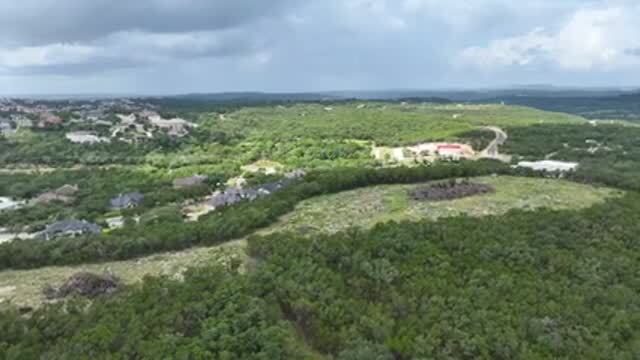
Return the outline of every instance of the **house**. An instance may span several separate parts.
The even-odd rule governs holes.
[[[154,115],[148,117],[149,122],[153,125],[158,128],[166,131],[171,136],[181,137],[187,135],[190,128],[197,127],[197,125],[180,118],[164,119],[158,115]]]
[[[195,175],[195,176],[183,178],[180,178],[173,181],[173,185],[174,189],[183,189],[201,185],[208,179],[208,177],[203,175]]]
[[[74,143],[83,144],[93,144],[105,142],[107,143],[111,141],[107,138],[98,137],[98,136],[91,132],[81,131],[77,131],[75,132],[70,132],[64,135],[68,140]]]
[[[138,192],[133,192],[131,193],[122,194],[117,197],[110,200],[110,205],[111,209],[116,210],[122,210],[136,207],[142,204],[144,199],[144,195]]]
[[[48,225],[38,236],[46,240],[50,240],[59,237],[73,237],[83,235],[99,234],[101,232],[101,228],[97,225],[83,220],[65,220]]]
[[[63,124],[63,119],[60,117],[54,114],[46,112],[39,114],[39,118],[38,127],[40,128],[44,128],[52,126],[55,126]]]
[[[439,156],[450,159],[457,160],[461,158],[464,154],[464,152],[461,145],[455,144],[441,144],[437,146],[436,151]]]
[[[128,115],[116,114],[116,117],[124,124],[133,124],[135,123],[137,119],[136,115],[132,113],[133,114]]]
[[[115,229],[119,229],[124,227],[125,223],[125,218],[121,216],[117,216],[119,217],[114,217],[105,219],[105,221],[110,229],[114,230]]]
[[[298,177],[303,176],[304,171],[300,170],[293,173],[288,177],[278,181],[264,184],[251,188],[245,189],[238,187],[231,187],[222,192],[218,191],[200,203],[186,207],[182,210],[191,221],[197,221],[199,217],[221,208],[233,205],[243,201],[253,201],[280,191],[294,183],[295,179],[294,175]]]

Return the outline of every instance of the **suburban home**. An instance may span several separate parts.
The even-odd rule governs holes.
[[[180,178],[173,181],[173,187],[176,189],[181,189],[188,188],[201,185],[208,179],[208,177],[203,175],[195,175],[195,176],[183,178]]]
[[[262,184],[261,185],[246,189],[239,187],[232,187],[228,188],[224,191],[217,191],[202,202],[184,207],[183,212],[190,221],[197,221],[199,217],[207,214],[218,209],[236,204],[242,201],[253,201],[282,190],[294,183],[296,179],[303,177],[306,173],[302,170],[296,170],[286,174],[284,178],[278,181]]]
[[[181,137],[187,135],[190,128],[197,127],[197,125],[180,118],[164,119],[160,115],[148,116],[149,122],[156,127],[166,131],[171,136]]]
[[[105,142],[106,143],[110,142],[110,139],[106,138],[100,137],[91,132],[83,131],[77,131],[75,132],[70,132],[64,135],[68,140],[74,143],[85,144],[93,144]]]
[[[65,220],[48,225],[45,230],[39,233],[39,237],[46,240],[50,240],[59,237],[73,237],[83,235],[98,234],[101,232],[101,228],[97,225],[83,220]]]
[[[137,119],[136,115],[132,113],[133,114],[127,115],[117,114],[116,117],[120,119],[121,123],[129,125],[135,123]]]
[[[40,113],[39,118],[38,127],[41,128],[45,128],[51,126],[61,125],[63,123],[63,119],[60,117],[56,115],[51,113],[46,112],[44,113]]]
[[[122,194],[117,197],[110,200],[110,205],[111,209],[116,210],[122,210],[136,207],[142,204],[144,199],[144,195],[138,192],[133,192],[131,193]]]
[[[105,219],[105,221],[110,229],[115,230],[113,229],[118,229],[124,227],[125,223],[125,218],[121,216],[117,216],[119,217],[114,217]]]

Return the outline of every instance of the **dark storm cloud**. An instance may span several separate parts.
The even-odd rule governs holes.
[[[11,44],[15,46],[31,46],[59,42],[86,42],[104,37],[112,33],[131,30],[166,33],[219,30],[237,27],[264,18],[278,16],[282,11],[304,2],[297,0],[17,0],[0,0],[0,43]]]
[[[582,83],[607,83],[609,79],[622,79],[627,83],[636,79],[640,62],[638,47],[640,29],[634,22],[640,14],[638,0],[448,0],[43,0],[0,0],[0,93],[17,92],[152,92],[231,91],[235,90],[306,91],[369,88],[424,88],[462,86],[492,86],[535,82]]]

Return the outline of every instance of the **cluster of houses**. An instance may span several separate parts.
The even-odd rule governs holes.
[[[136,141],[153,138],[155,132],[163,132],[172,137],[183,137],[189,134],[190,130],[197,127],[197,125],[180,118],[165,119],[156,112],[146,110],[138,113],[131,113],[127,115],[119,114],[116,115],[120,122],[119,124],[115,125],[111,128],[111,137],[127,142]]]
[[[306,172],[302,170],[296,170],[285,174],[283,179],[273,182],[263,184],[253,187],[248,188],[236,187],[231,187],[223,191],[218,191],[208,197],[204,201],[191,205],[187,206],[182,210],[189,221],[196,221],[202,216],[221,208],[236,204],[243,201],[253,201],[263,197],[267,196],[284,189],[290,185],[296,180],[305,176]]]
[[[155,132],[163,131],[170,136],[177,137],[182,137],[188,134],[191,129],[198,126],[180,118],[165,119],[155,111],[155,106],[130,99],[52,102],[32,100],[16,100],[0,98],[0,113],[6,114],[0,117],[0,135],[10,135],[22,128],[48,128],[62,125],[66,122],[94,126],[104,126],[110,129],[111,137],[130,142],[143,139],[151,138]],[[100,137],[93,132],[79,131],[66,133],[66,138],[73,143],[92,144],[107,142],[110,138]],[[66,120],[57,114],[70,114]],[[114,116],[115,111],[121,112]]]
[[[304,177],[306,173],[302,170],[297,170],[285,174],[281,180],[276,181],[249,188],[231,187],[224,191],[219,191],[206,198],[200,205],[206,207],[206,212],[202,213],[195,218],[212,211],[244,201],[253,201],[279,191],[290,185],[297,179]],[[69,219],[50,224],[42,231],[31,236],[41,239],[50,240],[60,237],[70,237],[99,234],[102,232],[102,228],[97,224],[83,220]],[[40,194],[29,202],[30,205],[45,204],[56,202],[68,204],[73,202],[79,189],[77,185],[71,185],[67,184],[57,189]],[[145,197],[141,192],[130,192],[121,194],[109,200],[109,209],[113,211],[121,211],[137,207],[143,204]],[[176,189],[184,189],[202,185],[208,180],[208,176],[200,175],[175,179],[172,186]],[[110,229],[116,229],[124,226],[125,220],[124,216],[117,216],[105,220]],[[0,210],[7,210],[14,209],[21,203],[5,198],[0,198]],[[185,211],[188,219],[194,220],[193,212]]]

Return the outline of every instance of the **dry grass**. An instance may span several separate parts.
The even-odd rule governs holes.
[[[369,227],[384,221],[418,220],[426,218],[435,219],[465,214],[473,216],[480,216],[504,213],[512,209],[534,209],[544,207],[554,209],[579,209],[604,201],[607,197],[621,195],[620,191],[607,188],[596,188],[563,180],[510,177],[482,177],[472,181],[490,185],[497,189],[494,193],[478,195],[460,199],[434,202],[411,200],[408,194],[409,190],[413,189],[418,185],[390,185],[370,187],[319,197],[301,202],[293,212],[286,216],[279,222],[265,231],[272,232],[283,230],[336,232],[352,226]]]
[[[97,273],[102,273],[106,270],[111,271],[127,284],[133,284],[141,280],[148,275],[164,275],[177,278],[188,268],[213,262],[225,264],[234,259],[240,260],[246,265],[246,256],[244,251],[246,240],[237,240],[220,246],[207,248],[196,248],[178,252],[159,254],[134,260],[74,266],[48,267],[30,270],[13,270],[0,272],[0,308],[9,304],[14,304],[20,306],[37,306],[45,300],[42,291],[44,286],[50,284],[58,286],[73,274],[85,271]]]

